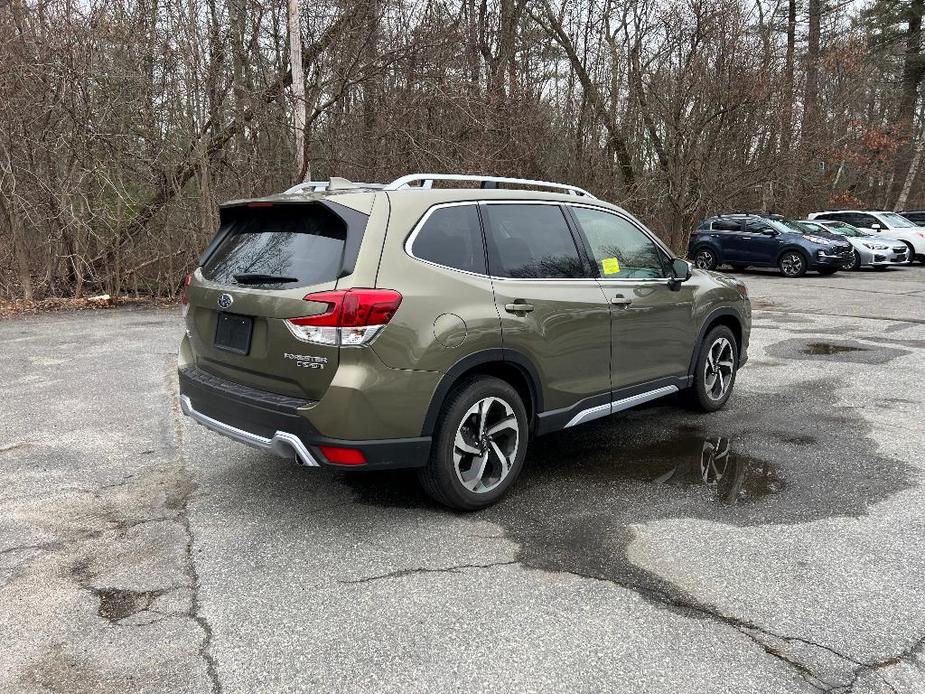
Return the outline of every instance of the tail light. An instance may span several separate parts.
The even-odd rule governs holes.
[[[401,304],[402,298],[400,293],[387,289],[349,289],[312,293],[303,298],[307,301],[323,303],[328,305],[322,313],[310,316],[287,319],[286,324],[293,336],[304,342],[326,345],[357,346],[368,344],[392,318]]]

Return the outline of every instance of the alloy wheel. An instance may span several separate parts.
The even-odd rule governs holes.
[[[512,406],[499,397],[492,396],[481,399],[469,408],[463,417],[454,438],[453,461],[456,474],[463,487],[474,493],[486,493],[498,486],[508,475],[516,457],[519,443],[519,426]]]
[[[705,364],[704,383],[707,396],[714,401],[721,400],[727,393],[732,383],[734,368],[734,354],[731,342],[726,337],[719,337],[710,347],[708,351]]]
[[[780,260],[781,269],[786,276],[797,276],[801,274],[803,270],[803,261],[802,257],[795,253],[788,253]]]
[[[701,250],[696,254],[694,262],[696,267],[703,270],[711,270],[715,265],[715,259],[712,253],[706,250]]]

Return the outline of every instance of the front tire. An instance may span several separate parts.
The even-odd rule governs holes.
[[[783,254],[779,260],[779,269],[784,276],[796,278],[805,275],[808,265],[807,261],[803,254],[797,251],[788,251]]]
[[[693,385],[682,393],[684,404],[692,409],[707,412],[712,412],[720,409],[725,405],[732,393],[738,366],[738,345],[733,333],[727,326],[719,325],[710,330],[703,340],[694,371]]]
[[[855,250],[853,253],[853,259],[850,265],[846,265],[844,269],[854,271],[860,270],[862,263],[860,254]]]
[[[448,397],[439,419],[428,465],[419,471],[418,477],[426,493],[437,502],[454,509],[468,511],[484,508],[496,502],[508,489],[520,473],[525,458],[529,431],[525,407],[517,391],[505,381],[487,376],[472,379],[455,388]]]

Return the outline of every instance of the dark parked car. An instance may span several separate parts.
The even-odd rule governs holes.
[[[786,277],[799,277],[811,269],[823,274],[830,274],[853,263],[853,248],[847,241],[836,234],[811,230],[796,222],[777,215],[747,214],[724,214],[705,219],[691,236],[687,253],[699,269],[712,270],[722,264],[729,264],[735,269],[743,269],[750,266],[763,267],[778,267]]]
[[[920,227],[925,226],[925,210],[916,210],[912,211],[901,211],[899,214]]]

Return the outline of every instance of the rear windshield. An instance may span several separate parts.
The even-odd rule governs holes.
[[[348,229],[343,219],[321,204],[304,204],[264,207],[244,207],[227,210],[216,239],[218,243],[201,267],[205,279],[225,284],[255,285],[276,288],[288,288],[329,282],[337,279],[343,268]]]

